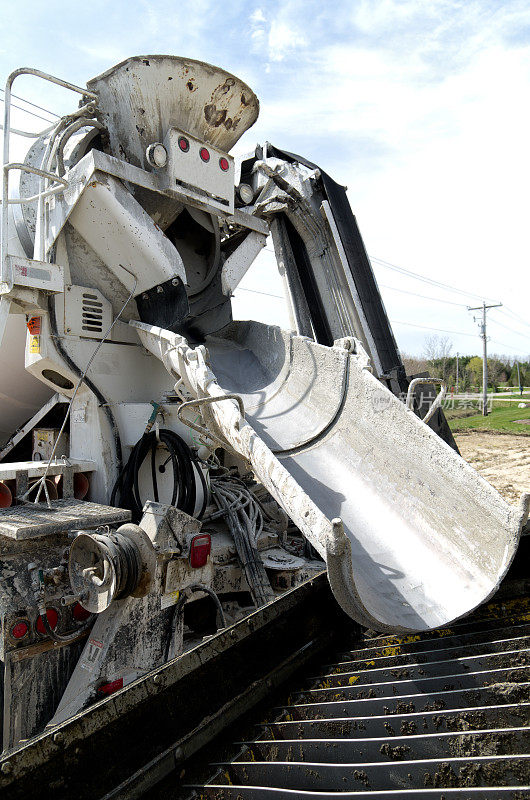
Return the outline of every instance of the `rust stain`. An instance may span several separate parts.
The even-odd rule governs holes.
[[[227,115],[227,109],[218,110],[215,104],[212,103],[205,106],[204,109],[204,115],[207,123],[213,127],[218,127],[226,121]]]

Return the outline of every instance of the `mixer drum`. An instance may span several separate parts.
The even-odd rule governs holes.
[[[18,314],[10,314],[7,320],[6,327],[0,350],[0,373],[1,377],[0,392],[0,447],[2,447],[17,429],[36,413],[51,396],[53,392],[50,388],[39,381],[24,369],[24,353],[26,338],[25,316]]]

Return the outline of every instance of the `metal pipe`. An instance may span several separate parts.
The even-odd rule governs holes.
[[[70,124],[61,135],[58,143],[56,152],[57,168],[57,172],[59,176],[63,176],[66,170],[64,164],[64,147],[73,134],[84,127],[91,127],[100,130],[104,130],[103,124],[95,120],[83,117]]]
[[[10,128],[9,132],[23,137],[35,139],[39,138],[50,132],[57,124],[55,121],[53,124],[39,132],[32,132],[24,131],[14,128]],[[4,126],[0,124],[0,130],[4,130]]]

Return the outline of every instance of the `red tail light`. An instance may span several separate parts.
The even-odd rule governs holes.
[[[189,142],[184,136],[180,136],[178,140],[178,144],[180,149],[184,152],[188,152],[190,147]]]
[[[222,156],[219,160],[219,164],[222,171],[228,171],[229,167],[229,163],[227,159],[223,157]]]
[[[210,159],[210,155],[209,151],[205,148],[204,147],[200,149],[200,155],[201,159],[205,162],[208,162]]]
[[[20,620],[12,626],[10,633],[13,638],[19,640],[25,637],[29,630],[29,623],[25,620]]]
[[[211,538],[210,534],[199,534],[192,539],[190,549],[190,564],[192,568],[199,568],[205,566],[211,551]]]
[[[53,608],[48,608],[46,612],[47,619],[50,626],[53,631],[56,628],[58,623],[58,612]],[[39,616],[36,623],[36,630],[41,634],[46,634],[44,624],[40,616]]]
[[[7,508],[11,506],[12,502],[12,493],[8,485],[2,481],[0,481],[0,508]]]
[[[110,695],[122,688],[123,688],[123,678],[120,678],[101,686],[97,690],[98,693],[104,695]]]
[[[77,621],[85,621],[92,613],[87,610],[78,602],[73,606],[72,610],[72,614],[73,618]]]

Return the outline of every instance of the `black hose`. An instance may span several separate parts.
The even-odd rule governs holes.
[[[159,498],[156,463],[156,452],[159,443],[163,444],[169,453],[173,472],[173,490],[170,504],[175,506],[189,515],[194,516],[196,501],[196,483],[195,476],[197,472],[203,488],[203,501],[201,509],[197,517],[201,518],[207,504],[207,489],[206,482],[196,458],[190,448],[179,435],[169,429],[160,429],[157,434],[152,431],[143,435],[133,448],[126,465],[120,473],[112,492],[110,504],[131,509],[133,521],[138,522],[142,515],[143,505],[139,485],[139,473],[144,460],[150,455],[153,498],[157,502]]]
[[[85,374],[83,381],[96,397],[106,416],[112,431],[114,440],[118,473],[122,472],[123,466],[121,440],[116,420],[106,399],[100,391]],[[58,331],[54,299],[50,296],[48,302],[48,308],[50,325],[52,336],[57,352],[66,363],[69,368],[75,373],[79,379],[82,375],[82,371],[75,363],[63,347]]]
[[[175,637],[177,628],[187,600],[186,594],[186,590],[183,590],[175,606],[172,617],[172,621],[170,635],[166,651],[166,661],[168,660],[171,651],[171,647]],[[191,584],[188,588],[193,591],[202,591],[206,593],[213,599],[220,617],[222,629],[227,627],[226,620],[222,606],[218,596],[215,591],[208,587],[201,584]]]
[[[46,613],[44,614],[40,614],[40,618],[44,626],[46,632],[52,640],[58,643],[68,643],[73,641],[90,628],[93,622],[93,614],[88,618],[85,625],[69,634],[63,635],[57,633],[52,629]]]
[[[213,600],[216,606],[220,616],[221,624],[221,628],[227,628],[226,620],[222,606],[218,596],[214,590],[202,584],[193,584],[188,587],[193,591],[201,591],[207,593]]]

